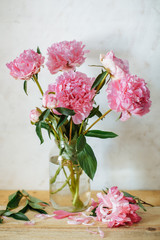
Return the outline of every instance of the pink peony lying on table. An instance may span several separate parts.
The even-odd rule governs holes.
[[[106,223],[108,227],[117,227],[123,225],[127,225],[125,224],[131,225],[134,223],[138,222],[142,219],[141,218],[136,212],[139,208],[134,199],[130,197],[128,198],[124,196],[123,192],[119,192],[118,187],[113,187],[109,189],[107,194],[99,193],[97,194],[98,200],[97,207],[95,212],[97,217],[97,220]]]
[[[151,102],[150,99],[150,92],[144,80],[136,76],[131,75],[127,75],[121,79],[115,81],[111,80],[107,88],[107,95],[109,107],[113,110],[117,112],[122,112],[120,119],[120,120],[125,121],[129,119],[131,115],[137,115],[142,116],[150,111]]]
[[[44,95],[43,100],[43,106],[45,107],[52,108],[53,106],[53,111],[56,113],[58,112],[54,110],[55,107],[61,107],[70,109],[75,111],[76,115],[72,116],[73,121],[75,124],[79,124],[86,118],[87,118],[91,111],[93,107],[93,99],[95,95],[95,91],[93,88],[91,91],[91,87],[94,80],[93,78],[89,78],[86,74],[79,72],[70,71],[64,73],[58,77],[55,84],[50,84],[47,91]]]
[[[75,68],[81,65],[85,60],[85,54],[90,51],[86,50],[84,50],[85,45],[82,44],[82,42],[79,42],[75,40],[72,41],[65,41],[57,43],[51,44],[53,45],[49,48],[48,49],[48,60],[46,64],[51,74],[54,74],[58,72],[59,71],[68,71],[72,69],[75,70]]]
[[[129,64],[127,60],[123,60],[118,58],[114,55],[113,51],[109,51],[106,55],[102,54],[100,54],[100,60],[105,69],[112,75],[112,77],[114,80],[117,79],[124,77],[127,74],[129,74]]]
[[[40,70],[40,68],[44,62],[44,60],[45,58],[40,54],[30,49],[28,50],[24,50],[24,52],[20,54],[20,56],[16,58],[13,62],[7,63],[6,65],[10,70],[10,75],[14,77],[15,79],[28,80],[35,74],[37,74]]]

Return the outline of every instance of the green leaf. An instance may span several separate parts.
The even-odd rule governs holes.
[[[29,196],[28,192],[26,192],[23,188],[22,193],[24,196]]]
[[[53,130],[52,132],[51,126],[47,123],[45,122],[41,122],[41,128],[43,128],[47,130],[48,132],[49,138],[51,138],[51,132],[54,136]]]
[[[27,95],[28,95],[27,90],[27,81],[25,79],[23,87],[24,91],[26,94]]]
[[[106,71],[102,72],[102,73],[98,75],[93,84],[91,88],[92,89],[97,87],[107,76],[108,72]]]
[[[41,145],[44,141],[41,130],[41,122],[37,122],[39,123],[36,123],[36,132],[38,137],[39,137]]]
[[[61,114],[60,119],[57,125],[57,128],[61,127],[66,121],[68,117],[69,116],[62,115]]]
[[[7,210],[0,210],[0,216],[2,216],[6,211]]]
[[[77,151],[78,152],[82,151],[84,148],[86,143],[86,139],[84,135],[82,133],[77,139],[76,147]]]
[[[14,213],[9,216],[10,217],[11,217],[18,220],[29,221],[28,217],[26,215],[21,212],[16,212],[18,213]]]
[[[50,113],[50,109],[45,109],[47,110],[43,111],[39,118],[40,121],[44,121],[49,115]]]
[[[78,153],[78,160],[81,167],[84,171],[89,177],[90,178],[93,180],[97,167],[97,161],[93,151],[91,147],[87,144],[86,144],[82,151]]]
[[[96,217],[97,216],[96,211],[97,207],[95,207],[91,212],[90,216],[92,216]]]
[[[132,197],[134,200],[136,197],[128,193],[129,192],[122,191],[125,197]]]
[[[99,117],[103,116],[102,115],[102,114],[99,110],[99,106],[98,106],[95,108],[94,106],[88,117],[89,118],[91,118],[96,115]]]
[[[18,190],[14,196],[13,197],[13,193],[11,198],[11,195],[10,198],[11,199],[8,203],[6,209],[13,209],[17,207],[18,207],[19,203],[23,196],[21,192],[19,191]]]
[[[41,54],[41,52],[39,46],[37,46],[37,53],[40,54]]]
[[[26,213],[29,208],[29,204],[27,203],[29,203],[27,199],[26,201],[26,205],[18,212],[20,213],[24,213],[22,214]]]
[[[55,108],[58,112],[66,116],[70,116],[68,115],[72,116],[76,114],[75,113],[74,110],[69,109],[60,107],[56,107],[58,108]]]
[[[8,200],[11,201],[17,193],[16,191],[15,193],[14,193],[10,195],[9,194]]]
[[[37,198],[30,195],[29,194],[29,198],[32,203],[42,203],[48,205],[50,205],[48,203],[41,200]]]
[[[38,203],[34,203],[30,201],[29,200],[29,205],[31,210],[37,211],[44,214],[48,214],[47,213],[44,209],[44,207],[40,206]]]
[[[113,138],[118,136],[118,135],[112,132],[103,131],[99,130],[92,130],[88,131],[85,135],[88,137],[95,137],[104,139],[109,138]]]
[[[144,211],[148,211],[146,209],[140,201],[140,199],[138,199],[138,203],[137,203],[141,209],[142,208]]]
[[[3,222],[3,219],[0,217],[0,224],[4,223]]]

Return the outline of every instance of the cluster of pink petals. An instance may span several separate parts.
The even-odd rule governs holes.
[[[73,121],[75,124],[79,124],[86,118],[87,118],[91,111],[93,107],[93,99],[95,95],[95,90],[91,89],[94,79],[92,78],[87,77],[87,75],[83,73],[79,72],[69,71],[70,72],[65,72],[57,78],[56,83],[54,84],[50,84],[47,91],[44,95],[43,100],[43,106],[49,108],[53,109],[53,110],[56,114],[58,112],[54,110],[55,107],[61,107],[70,109],[75,111],[75,115],[73,116],[72,117]]]
[[[88,50],[84,50],[85,45],[82,44],[82,42],[78,42],[75,40],[71,41],[65,41],[57,43],[55,43],[49,48],[48,49],[48,60],[46,64],[51,74],[54,74],[58,72],[58,71],[62,71],[75,70],[76,67],[81,65],[85,60],[85,56],[84,55],[88,52],[90,52]]]
[[[6,65],[10,70],[10,75],[14,77],[15,79],[28,80],[35,74],[37,74],[40,70],[40,68],[44,62],[44,57],[36,52],[30,49],[29,50],[25,50],[24,52],[20,54],[21,55],[14,60],[14,61],[7,64]]]
[[[97,220],[106,223],[108,227],[116,227],[128,224],[128,225],[132,225],[134,223],[138,222],[142,219],[141,218],[136,212],[139,208],[138,204],[134,204],[134,199],[128,198],[125,197],[123,193],[118,190],[118,187],[113,187],[109,189],[108,194],[104,194],[100,193],[97,194],[98,200],[98,202],[96,210]]]
[[[117,79],[124,77],[127,74],[129,74],[129,64],[127,60],[123,60],[118,58],[114,55],[113,51],[109,51],[106,55],[102,54],[100,54],[100,60],[102,64],[105,68],[112,76],[112,77],[114,80]]]
[[[34,123],[38,122],[39,121],[39,117],[41,114],[40,110],[38,110],[37,108],[32,110],[31,109],[29,117],[31,122]]]
[[[115,81],[111,81],[108,86],[107,91],[107,95],[109,107],[117,112],[122,112],[120,120],[125,121],[129,119],[131,115],[137,115],[142,116],[150,111],[151,102],[150,99],[150,92],[144,80],[140,78],[135,75],[135,76],[127,74],[126,76],[122,78]]]

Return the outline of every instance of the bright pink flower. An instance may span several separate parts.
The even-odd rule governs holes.
[[[58,72],[59,71],[68,71],[72,69],[75,70],[76,67],[81,65],[85,60],[85,53],[89,52],[88,50],[84,50],[85,45],[82,44],[82,42],[78,42],[75,40],[71,41],[65,41],[57,43],[55,43],[49,48],[48,49],[48,60],[46,64],[51,74],[54,74]]]
[[[137,76],[127,75],[123,78],[115,81],[111,81],[108,86],[107,91],[107,95],[109,107],[117,112],[122,112],[121,118],[119,118],[123,121],[125,121],[129,119],[131,115],[137,115],[142,116],[150,111],[151,102],[150,99],[150,92],[144,80],[145,79],[138,78]]]
[[[33,123],[35,123],[39,121],[39,117],[41,114],[40,110],[36,109],[32,109],[34,110],[31,110],[29,117],[30,117],[30,121]]]
[[[125,198],[123,193],[118,190],[118,187],[113,187],[109,189],[108,194],[104,194],[100,193],[97,194],[99,204],[97,208],[96,207],[97,220],[102,222],[107,223],[108,227],[117,227],[121,225],[125,225],[127,224],[131,225],[136,222],[139,222],[141,219],[136,212],[139,208],[139,206],[135,204],[130,204],[130,202]]]
[[[118,79],[123,77],[126,75],[124,74],[129,74],[129,64],[127,60],[123,60],[118,58],[114,55],[113,51],[109,51],[106,55],[102,54],[100,54],[100,60],[102,64],[108,72],[112,75],[114,79]]]
[[[56,113],[58,112],[54,110],[55,107],[61,107],[70,109],[74,110],[76,114],[72,117],[73,121],[75,124],[79,124],[86,118],[87,118],[91,111],[93,107],[93,99],[95,94],[95,90],[91,90],[91,87],[93,83],[94,79],[88,78],[86,74],[79,72],[70,71],[64,73],[58,77],[55,84],[50,84],[47,91],[44,96],[43,99],[43,103],[44,107],[47,107],[52,108],[53,106],[53,111]],[[53,94],[51,93],[51,94],[48,92],[54,92]],[[53,105],[52,104],[53,101]]]
[[[44,57],[40,54],[39,54],[34,51],[30,49],[28,50],[26,50],[22,53],[21,53],[19,57],[17,57],[14,61],[7,64],[6,65],[10,70],[10,75],[14,77],[15,79],[28,80],[35,74],[39,72],[40,70],[40,68],[44,62]]]

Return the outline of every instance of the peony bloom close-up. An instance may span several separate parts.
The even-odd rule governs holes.
[[[52,84],[50,84],[47,91],[44,95],[43,100],[44,107],[52,106],[52,100],[53,102],[54,109],[56,107],[61,107],[70,109],[75,111],[75,115],[73,116],[72,117],[73,121],[75,124],[79,124],[86,118],[87,118],[91,111],[93,107],[93,99],[95,95],[95,90],[91,90],[91,87],[93,83],[94,79],[92,78],[87,77],[87,75],[83,73],[79,72],[69,71],[70,72],[65,72],[57,78],[56,83]],[[53,109],[53,110],[56,114],[58,112]]]
[[[27,80],[31,79],[33,75],[38,73],[40,70],[40,68],[44,62],[44,58],[45,59],[42,55],[38,53],[33,50],[29,49],[30,50],[24,50],[24,52],[19,55],[21,56],[18,57],[12,62],[6,64],[7,66],[10,70],[10,75],[14,77],[16,79]]]
[[[41,111],[36,108],[36,109],[31,110],[29,117],[31,122],[34,123],[38,122],[39,120],[39,116],[41,115]]]
[[[113,51],[109,51],[106,55],[102,54],[100,54],[100,60],[105,69],[111,74],[113,79],[115,80],[123,77],[127,74],[129,74],[129,64],[127,60],[123,60],[118,58],[114,55]]]
[[[141,218],[136,212],[139,208],[138,204],[133,204],[135,203],[133,198],[126,198],[123,193],[118,190],[118,187],[114,187],[110,188],[107,194],[98,193],[97,195],[98,199],[98,205],[96,209],[97,220],[106,223],[108,227],[117,227],[123,225],[127,225],[125,224],[131,225],[134,223],[138,222],[142,219]]]
[[[85,54],[89,52],[88,50],[84,50],[85,45],[82,44],[82,42],[79,42],[75,40],[71,41],[65,41],[57,43],[52,44],[52,46],[48,48],[48,60],[46,64],[51,74],[54,74],[58,72],[59,71],[64,71],[75,70],[75,68],[81,65],[85,60],[86,59]]]
[[[113,110],[117,112],[121,112],[122,113],[120,119],[120,120],[125,121],[129,119],[131,115],[137,115],[142,116],[150,111],[151,102],[150,99],[150,92],[145,82],[145,80],[140,78],[135,75],[136,76],[130,75],[129,74],[127,75],[121,79],[114,81],[112,81],[112,79],[107,88],[107,95],[109,107]]]

